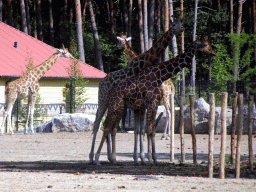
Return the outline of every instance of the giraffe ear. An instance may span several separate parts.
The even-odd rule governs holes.
[[[118,41],[121,41],[122,39],[123,38],[116,36],[118,37],[116,37]]]
[[[129,37],[125,40],[127,41],[131,41],[131,39],[133,38]]]

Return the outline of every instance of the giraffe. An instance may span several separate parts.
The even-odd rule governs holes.
[[[117,38],[117,47],[124,47],[126,53],[130,61],[132,61],[135,57],[139,56],[137,54],[130,45],[129,42],[130,40],[131,42],[131,37],[127,37],[127,35],[126,35],[122,33],[121,32],[120,38],[118,35]]]
[[[39,84],[38,82],[41,77],[54,65],[59,58],[59,57],[74,58],[65,48],[63,49],[56,49],[58,53],[55,53],[47,60],[41,64],[33,68],[26,71],[23,76],[11,82],[7,85],[5,89],[6,103],[6,108],[4,112],[2,125],[1,128],[1,134],[3,134],[4,127],[6,119],[7,119],[9,125],[9,129],[13,135],[13,131],[11,123],[11,114],[13,107],[14,104],[17,98],[22,99],[27,97],[28,99],[28,103],[27,118],[25,128],[25,133],[27,133],[28,129],[28,125],[29,117],[30,115],[31,120],[30,125],[31,123],[31,129],[32,133],[34,133],[33,126],[33,121],[34,107],[37,93],[39,89]]]
[[[159,60],[160,57],[164,51],[170,41],[175,34],[183,31],[183,20],[179,19],[174,19],[173,23],[170,19],[170,27],[168,31],[166,31],[162,37],[158,39],[156,43],[147,51],[140,55],[136,57],[130,62],[128,66],[120,70],[109,73],[99,84],[98,101],[98,107],[94,124],[93,131],[93,136],[92,141],[91,150],[89,155],[90,163],[93,163],[94,151],[95,144],[97,133],[99,129],[100,123],[108,107],[109,96],[109,92],[112,87],[114,82],[118,80],[124,80],[129,77],[137,74],[147,66],[155,65]],[[111,154],[108,150],[108,156],[110,160]],[[108,141],[108,149],[110,149],[110,144]]]
[[[205,39],[200,39],[193,42],[187,47],[185,51],[174,58],[171,59],[153,66],[149,66],[139,73],[128,78],[125,81],[119,80],[115,82],[110,92],[110,99],[108,103],[108,111],[104,127],[104,132],[97,152],[95,156],[95,160],[97,164],[100,156],[101,149],[104,143],[106,136],[111,132],[112,142],[112,153],[111,162],[114,163],[116,162],[115,145],[116,125],[119,121],[122,115],[123,110],[127,107],[130,107],[143,113],[146,111],[146,131],[148,140],[148,144],[150,147],[148,150],[149,157],[149,162],[152,163],[152,158],[155,164],[157,161],[155,150],[155,133],[154,122],[158,104],[161,99],[163,95],[161,88],[162,83],[176,74],[180,71],[190,63],[197,50],[207,53],[211,54],[216,55],[211,46],[209,41]]]
[[[175,92],[175,87],[171,79],[167,79],[169,80],[164,81],[162,85],[161,84],[161,88],[163,92],[163,96],[162,100],[166,111],[167,122],[164,129],[163,135],[161,139],[164,139],[169,140],[170,132],[171,113],[170,94],[174,94]],[[130,61],[136,57],[137,55],[137,54],[133,49],[128,42],[131,40],[131,37],[128,37],[127,39],[127,35],[121,34],[120,37],[117,37],[118,42],[117,46],[120,47],[124,47],[125,49],[126,54],[127,54]],[[167,137],[166,135],[167,132]]]

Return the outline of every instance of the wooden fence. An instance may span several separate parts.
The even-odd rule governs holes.
[[[233,104],[232,108],[233,112],[232,119],[231,142],[231,163],[235,165],[235,177],[240,179],[240,161],[241,141],[243,126],[243,122],[244,114],[243,109],[244,109],[243,105],[244,101],[243,94],[238,94],[236,91],[233,95]],[[221,179],[225,178],[225,158],[227,130],[226,127],[226,115],[227,107],[228,93],[222,93],[221,117],[221,142],[220,153],[219,176]],[[214,140],[215,114],[215,94],[210,92],[209,97],[210,108],[209,119],[209,134],[208,157],[208,172],[209,178],[213,178],[213,162]],[[248,165],[251,171],[253,170],[253,153],[252,138],[253,116],[252,111],[253,108],[254,96],[249,96],[249,105],[248,122],[249,126],[248,130],[248,140],[249,152],[248,154],[249,158]],[[190,102],[191,128],[191,132],[193,151],[193,163],[197,164],[197,150],[195,129],[194,122],[194,95],[190,95]],[[181,154],[181,162],[184,163],[185,161],[184,138],[184,132],[183,109],[183,99],[184,98],[180,97],[180,132]],[[175,146],[171,145],[170,153],[172,154]],[[237,132],[236,130],[236,119],[238,117]],[[174,128],[172,126],[171,131],[174,132]],[[236,117],[237,110],[238,108],[238,116]],[[238,140],[235,142],[235,138]],[[237,137],[234,135],[237,134]],[[171,136],[171,140],[173,139]]]

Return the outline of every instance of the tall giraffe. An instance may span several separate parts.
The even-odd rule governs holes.
[[[149,50],[138,56],[131,61],[128,66],[120,70],[109,73],[99,84],[98,103],[98,107],[94,124],[93,130],[93,134],[91,150],[89,155],[90,163],[93,163],[94,151],[96,136],[99,129],[100,123],[108,107],[109,96],[110,94],[109,92],[112,88],[114,82],[118,80],[124,80],[129,77],[137,74],[145,68],[145,67],[150,66],[157,64],[161,55],[164,51],[170,41],[175,34],[183,30],[183,20],[178,19],[174,19],[174,23],[170,21],[170,29],[160,38],[158,40]],[[110,152],[108,152],[108,156],[110,159]],[[108,141],[108,150],[110,147]]]
[[[163,134],[162,139],[164,139],[168,140],[170,135],[170,131],[171,115],[172,108],[170,107],[175,107],[170,104],[170,94],[175,94],[175,87],[171,79],[167,79],[169,80],[164,81],[162,85],[161,84],[161,88],[163,92],[163,96],[162,100],[166,110],[167,123],[166,123]],[[131,40],[131,37],[128,37],[127,39],[127,35],[121,34],[120,37],[117,37],[118,42],[117,46],[120,47],[124,47],[125,51],[128,56],[130,61],[133,59],[137,56],[137,54],[133,49],[128,42],[129,41]],[[167,137],[166,135],[167,132]],[[173,113],[172,115],[174,115]]]
[[[57,49],[57,53],[55,53],[47,60],[41,64],[29,70],[27,70],[23,76],[11,82],[7,85],[5,89],[6,101],[6,108],[4,112],[2,125],[1,128],[1,134],[3,134],[4,127],[6,119],[8,120],[9,128],[9,129],[13,135],[13,131],[11,123],[11,114],[13,107],[14,104],[17,98],[22,99],[27,97],[28,99],[28,103],[27,118],[25,128],[25,133],[27,133],[29,117],[30,115],[31,120],[30,125],[31,123],[31,129],[32,133],[34,133],[33,126],[33,121],[34,107],[37,93],[39,89],[39,80],[56,62],[59,58],[59,57],[74,58],[68,51],[64,49]]]
[[[197,50],[208,53],[216,55],[211,46],[208,40],[203,39],[201,40],[197,40],[192,43],[187,47],[185,51],[174,58],[156,65],[147,67],[142,71],[137,74],[130,77],[125,80],[126,81],[119,80],[115,82],[111,90],[108,105],[108,111],[104,127],[104,131],[101,142],[99,146],[98,150],[95,156],[96,163],[98,163],[100,153],[106,137],[111,132],[112,142],[112,157],[110,158],[112,163],[116,162],[115,138],[116,132],[116,125],[119,121],[126,106],[130,107],[143,113],[146,111],[146,129],[148,140],[149,147],[151,146],[148,150],[149,157],[149,162],[152,163],[152,158],[155,164],[157,160],[155,152],[155,131],[154,122],[158,104],[162,97],[163,96],[161,88],[162,83],[176,74],[180,71],[190,63]]]

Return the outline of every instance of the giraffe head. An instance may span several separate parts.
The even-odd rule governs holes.
[[[125,42],[127,42],[131,41],[131,37],[127,37],[127,35],[123,34],[121,34],[119,38],[117,35],[117,47],[125,47]]]
[[[62,49],[56,49],[59,56],[60,57],[64,57],[74,59],[74,58],[64,46],[64,44]]]
[[[203,39],[199,39],[195,41],[196,45],[199,46],[199,50],[206,53],[214,55],[216,55],[216,54],[213,49],[211,45],[209,40],[207,39],[201,38]]]
[[[176,32],[180,32],[184,30],[183,25],[183,19],[177,18],[173,18],[173,22],[171,19],[170,22],[170,27],[172,30],[172,31]]]

